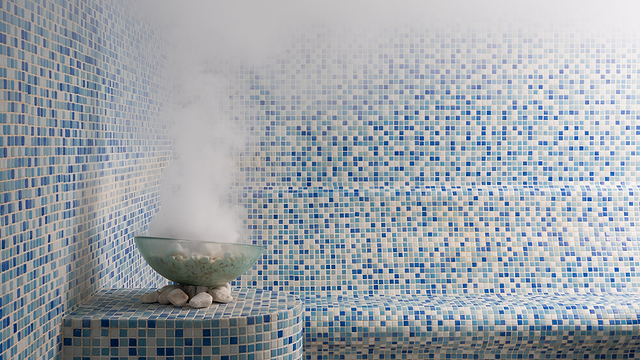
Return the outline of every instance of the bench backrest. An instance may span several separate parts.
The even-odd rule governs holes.
[[[247,227],[256,243],[265,246],[267,252],[255,270],[242,279],[250,285],[309,295],[330,291],[336,293],[491,293],[588,292],[636,290],[639,262],[637,229],[639,187],[593,187],[516,189],[510,188],[425,189],[273,190],[248,192],[245,202],[249,215]]]

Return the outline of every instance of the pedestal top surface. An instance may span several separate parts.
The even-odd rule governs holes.
[[[175,307],[171,305],[149,304],[144,304],[139,300],[143,294],[151,292],[157,289],[103,289],[99,291],[76,309],[65,316],[66,319],[101,320],[147,320],[151,319],[166,320],[203,320],[268,316],[275,313],[286,313],[302,306],[302,302],[295,296],[290,294],[257,289],[243,289],[233,288],[232,293],[234,300],[226,304],[213,303],[210,307],[201,309],[192,308],[188,306],[182,307]]]

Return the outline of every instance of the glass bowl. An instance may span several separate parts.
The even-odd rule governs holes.
[[[264,250],[262,247],[252,245],[225,243],[141,236],[135,236],[134,240],[143,258],[157,273],[174,282],[184,285],[195,285],[212,287],[221,285],[236,279],[252,267]]]

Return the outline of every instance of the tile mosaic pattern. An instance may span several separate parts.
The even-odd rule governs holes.
[[[245,117],[250,144],[242,159],[245,178],[239,179],[238,201],[247,209],[246,227],[249,238],[268,249],[261,263],[242,281],[248,285],[308,295],[328,291],[344,295],[350,293],[508,293],[620,291],[637,288],[638,148],[637,47],[630,36],[514,29],[509,31],[407,28],[385,30],[370,36],[330,29],[293,36],[289,48],[264,66],[237,68],[238,89],[248,89],[233,104],[251,109]]]
[[[236,360],[283,359],[292,360],[303,358],[303,302],[298,298],[289,294],[252,289],[233,289],[234,301],[227,304],[215,304],[205,309],[180,308],[156,304],[141,304],[138,298],[151,289],[103,289],[78,308],[65,316],[63,322],[63,351],[65,359],[110,359],[114,357],[121,359],[213,359]]]
[[[405,28],[381,30],[371,35],[332,29],[295,34],[284,53],[260,66],[238,66],[228,71],[235,76],[229,105],[244,110],[247,147],[237,158],[240,167],[236,197],[246,208],[246,235],[252,242],[268,248],[262,260],[236,284],[294,293],[309,298],[343,296],[342,304],[357,310],[369,305],[355,302],[360,295],[459,296],[458,303],[472,296],[515,298],[549,292],[565,292],[577,297],[612,292],[636,296],[639,150],[637,35],[624,33],[555,31],[542,27],[532,30],[514,28],[503,30]],[[0,0],[0,125],[0,241],[2,293],[0,300],[0,360],[59,356],[61,315],[99,288],[114,286],[158,286],[161,280],[144,265],[133,246],[133,233],[142,232],[158,207],[157,187],[171,150],[163,112],[168,101],[165,49],[160,32],[124,1]],[[493,347],[489,354],[521,358],[525,351],[514,347],[510,353]],[[369,347],[366,354],[351,348],[344,358],[371,358],[376,350]],[[555,357],[552,344],[544,343],[537,357]],[[391,351],[374,356],[415,358],[415,353],[395,354]],[[449,357],[473,357],[472,351],[460,350]],[[305,354],[315,359],[327,346]],[[632,309],[620,300],[618,312]]]
[[[246,123],[251,140],[244,164],[245,180],[249,186],[334,187],[467,186],[539,186],[582,183],[633,184],[637,182],[639,166],[637,136],[639,131],[637,81],[637,35],[603,32],[598,29],[580,32],[541,26],[537,29],[403,28],[382,30],[371,34],[325,29],[293,36],[286,51],[261,67],[245,67],[237,70],[238,89],[245,91],[235,104],[250,109]]]
[[[637,226],[640,213],[640,188],[634,186],[614,187],[593,185],[580,187],[514,188],[416,188],[392,189],[290,189],[252,190],[242,195],[249,214],[248,226],[256,238],[267,250],[257,266],[242,278],[243,284],[299,294],[303,297],[328,292],[338,295],[361,294],[454,294],[637,291],[640,265]]]
[[[247,209],[246,236],[267,248],[262,260],[238,284],[294,293],[307,298],[306,359],[359,359],[447,357],[533,358],[622,356],[633,357],[637,332],[635,304],[624,299],[637,300],[638,278],[639,165],[638,56],[635,34],[539,29],[480,30],[411,28],[382,30],[372,35],[326,28],[293,36],[286,51],[261,66],[235,68],[239,96],[234,97],[232,106],[246,108],[247,150],[240,158],[242,168],[237,199]],[[581,321],[597,319],[601,305],[608,315],[599,320],[623,319],[629,323],[610,324],[612,331],[555,329],[519,336],[506,332],[507,313],[504,331],[474,328],[473,320],[460,325],[462,334],[442,335],[435,326],[431,334],[403,322],[415,320],[415,309],[423,310],[427,301],[451,302],[451,310],[481,318],[489,311],[500,314],[498,299],[504,299],[503,307],[531,298],[524,319],[545,324],[563,319],[561,313],[539,315],[534,309],[571,301],[585,306],[575,313]],[[397,321],[382,328],[377,320],[363,317],[386,307],[396,310]],[[341,327],[347,316],[356,319],[357,326]],[[539,297],[547,292],[566,294]]]
[[[537,295],[500,294],[464,295],[391,295],[317,296],[305,299],[305,359],[421,359],[476,358],[480,359],[513,358],[570,358],[574,359],[603,358],[633,358],[640,347],[640,293],[622,294],[617,293],[599,294],[559,294]]]
[[[148,19],[140,16],[129,1],[96,1],[0,0],[0,359],[43,359],[57,357],[61,346],[60,332],[62,314],[103,286],[157,286],[163,281],[149,269],[135,250],[133,234],[144,229],[158,207],[158,187],[162,170],[171,155],[166,119],[162,115],[167,108],[168,90],[166,47],[161,34]]]

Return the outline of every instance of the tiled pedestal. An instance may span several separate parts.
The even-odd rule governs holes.
[[[299,299],[290,294],[252,289],[233,289],[234,301],[227,304],[214,304],[207,309],[178,308],[168,305],[142,304],[139,297],[152,289],[105,289],[96,294],[74,311],[65,316],[63,322],[63,359],[81,360],[86,359],[127,359],[242,360],[281,359],[294,360],[303,358],[303,305]]]

